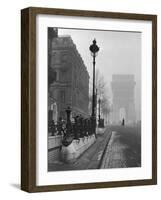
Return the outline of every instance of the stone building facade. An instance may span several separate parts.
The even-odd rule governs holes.
[[[61,117],[64,119],[66,118],[66,114],[65,109],[66,111],[67,106],[70,106],[72,111],[72,117],[80,114],[85,117],[89,117],[88,104],[89,106],[89,74],[83,61],[71,37],[69,36],[58,36],[58,32],[57,29],[49,28],[48,31],[48,66],[49,70],[48,75],[49,82],[48,95],[48,102],[49,118],[57,120]],[[49,34],[49,32],[53,32],[53,34]]]

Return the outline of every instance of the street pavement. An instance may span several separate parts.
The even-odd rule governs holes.
[[[97,137],[96,142],[83,153],[74,163],[64,163],[60,161],[56,161],[48,165],[48,171],[59,171],[76,170],[95,169],[96,169],[100,168],[100,164],[104,155],[105,152],[104,152],[109,141],[111,136],[111,132],[110,128],[106,128],[103,134],[98,134]]]
[[[100,168],[121,168],[136,167],[140,167],[141,165],[141,127],[139,126],[132,127],[128,126],[111,126],[110,128],[112,132],[112,134],[109,142],[107,147],[106,148],[101,164]]]
[[[98,134],[95,143],[88,148],[74,163],[65,163],[60,161],[56,161],[48,165],[48,171],[61,171],[74,170],[97,169],[117,168],[140,167],[141,165],[141,127],[139,126],[111,126],[107,128],[103,134]]]

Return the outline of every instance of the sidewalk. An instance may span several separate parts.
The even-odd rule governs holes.
[[[79,157],[76,161],[77,162],[71,163],[69,164],[58,161],[54,163],[49,164],[48,169],[48,171],[58,171],[77,170],[92,169],[96,169],[100,168],[100,163],[102,162],[102,158],[107,145],[109,141],[111,136],[111,132],[109,128],[106,128],[104,134],[101,134],[97,136],[96,142]]]

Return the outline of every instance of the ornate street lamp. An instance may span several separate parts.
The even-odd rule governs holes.
[[[93,58],[93,87],[92,102],[92,116],[94,124],[94,132],[95,134],[96,124],[96,110],[95,95],[96,97],[95,92],[95,63],[96,65],[95,59],[99,50],[99,48],[96,43],[96,41],[94,38],[93,42],[94,43],[90,45],[89,49],[91,52],[91,54]]]
[[[70,120],[71,109],[69,105],[66,110],[67,118],[67,123],[68,123],[72,122]]]
[[[71,109],[69,105],[66,110],[65,110],[67,115],[66,130],[66,132],[63,137],[62,144],[62,145],[67,146],[71,144],[73,140],[74,136],[73,138],[72,131],[72,127],[70,117],[71,113]]]
[[[66,140],[70,140],[70,143],[73,138],[71,137],[72,135],[72,130],[70,117],[71,113],[71,109],[69,105],[66,110],[67,117],[66,128],[66,138],[69,138]]]
[[[99,123],[98,126],[99,128],[101,126],[101,122],[100,111],[100,106],[101,102],[100,97],[98,101],[99,107],[99,112],[98,119],[99,117],[98,122]]]

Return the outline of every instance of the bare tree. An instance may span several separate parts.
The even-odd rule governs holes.
[[[104,95],[101,101],[101,111],[104,119],[106,119],[106,122],[109,123],[110,113],[112,110],[111,109],[111,105],[109,99],[110,98],[106,95]]]
[[[104,77],[97,68],[96,73],[96,81],[95,85],[96,83],[97,95],[97,101],[100,97],[101,101],[101,113],[102,117],[106,118],[106,121],[109,121],[109,115],[111,111],[111,107],[108,94],[108,90],[107,83],[105,81]],[[89,99],[90,103],[89,108],[91,111],[92,103],[92,82],[90,85]]]
[[[96,73],[96,81],[97,95],[100,97],[104,95],[106,91],[105,92],[106,88],[106,84],[104,78],[104,77],[97,68]]]

